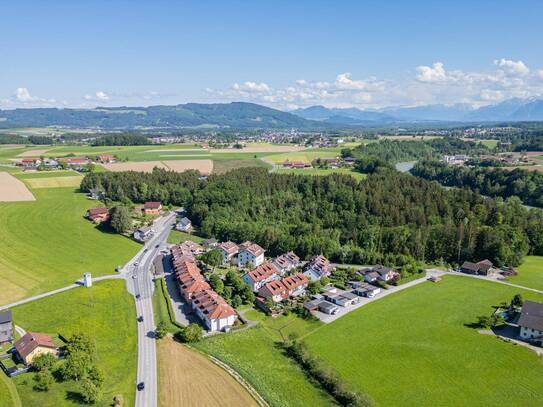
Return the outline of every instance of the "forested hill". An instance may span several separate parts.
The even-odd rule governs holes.
[[[252,168],[232,171],[224,175],[213,175],[206,181],[200,181],[196,172],[188,172],[180,174],[157,169],[151,174],[129,172],[125,173],[95,173],[87,175],[80,186],[84,190],[96,187],[102,188],[111,199],[126,202],[142,202],[146,200],[159,200],[167,204],[183,205],[189,208],[190,217],[204,235],[237,241],[254,240],[267,249],[270,256],[292,249],[305,258],[317,253],[322,253],[335,260],[348,263],[369,264],[379,262],[401,265],[414,260],[457,262],[467,259],[472,260],[490,259],[499,265],[518,264],[527,252],[543,255],[543,211],[527,211],[516,198],[504,202],[484,198],[480,195],[466,190],[446,190],[436,183],[382,168],[358,183],[353,177],[337,174],[324,177],[269,173],[264,169]]]
[[[239,102],[222,104],[199,104],[191,103],[172,106],[130,107],[100,108],[92,109],[68,109],[44,108],[4,110],[0,112],[0,127],[4,128],[19,127],[35,127],[62,126],[80,128],[88,127],[110,129],[129,129],[139,127],[177,128],[188,127],[255,128],[318,128],[326,126],[322,123],[311,121],[289,113],[256,104]]]

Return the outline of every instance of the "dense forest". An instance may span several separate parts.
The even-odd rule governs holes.
[[[349,151],[342,151],[343,155],[358,158],[366,156],[371,156],[393,164],[399,162],[431,159],[440,158],[444,155],[465,154],[484,154],[489,152],[488,148],[482,144],[451,137],[446,138],[438,138],[426,141],[402,140],[382,140],[376,143],[363,144]]]
[[[50,137],[42,136],[32,136],[26,137],[18,135],[12,134],[0,134],[0,144],[20,144],[24,145],[28,144],[37,145],[43,145],[52,144],[54,140]]]
[[[102,136],[97,138],[92,141],[91,146],[122,146],[143,145],[147,145],[152,144],[150,139],[142,135],[132,134],[127,133],[125,134],[114,134]]]
[[[531,206],[543,207],[543,173],[517,168],[512,170],[500,168],[457,166],[451,166],[441,162],[431,161],[423,161],[416,164],[410,172],[414,175],[429,180],[435,180],[446,186],[469,188],[486,196],[506,198],[516,196],[524,203]]]
[[[131,172],[119,173],[94,173],[86,175],[81,185],[82,190],[99,187],[114,201],[141,202],[148,200],[159,200],[166,204],[185,206],[193,222],[204,236],[237,241],[254,240],[268,250],[268,256],[292,250],[305,258],[321,252],[334,260],[348,263],[369,264],[379,262],[401,266],[413,260],[455,263],[467,259],[477,261],[488,257],[498,265],[518,264],[526,253],[543,254],[543,211],[525,209],[517,198],[506,200],[487,199],[476,193],[466,190],[446,190],[436,183],[384,168],[379,169],[362,181],[357,181],[351,176],[336,174],[324,177],[269,173],[265,169],[252,168],[232,171],[224,175],[212,175],[205,181],[200,180],[196,172],[177,173],[156,169],[151,174]]]

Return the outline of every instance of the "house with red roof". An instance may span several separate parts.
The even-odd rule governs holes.
[[[106,221],[108,221],[110,217],[109,210],[108,208],[104,207],[95,207],[97,208],[92,208],[88,209],[87,214],[87,218],[93,222],[96,223],[100,223]]]
[[[161,202],[156,202],[150,201],[152,202],[145,202],[143,206],[143,211],[145,215],[151,215],[153,216],[160,215],[161,209],[162,211],[162,206]]]
[[[253,267],[257,267],[264,263],[264,255],[265,251],[262,247],[255,243],[248,241],[246,241],[239,246],[238,261],[238,266],[243,267],[249,263],[253,264]]]
[[[44,334],[31,332],[28,332],[15,343],[15,350],[18,356],[26,365],[30,365],[35,357],[45,353],[49,353],[58,356],[58,349],[50,336]]]
[[[280,302],[290,297],[296,297],[304,294],[310,280],[302,273],[297,273],[297,274],[278,280],[271,281],[263,285],[258,291],[258,295],[263,298],[270,299],[274,302]]]
[[[192,300],[192,307],[198,316],[204,323],[208,330],[212,332],[226,330],[234,324],[237,318],[237,315],[234,309],[220,296],[215,291],[207,289],[199,292],[195,294]]]
[[[279,271],[280,274],[283,275],[289,271],[293,270],[301,265],[300,259],[293,251],[286,253],[277,257],[272,261],[273,263]]]
[[[259,290],[263,285],[271,281],[279,279],[280,277],[278,268],[271,262],[267,262],[263,264],[248,272],[242,277],[243,281],[251,287],[255,291]]]
[[[223,264],[229,264],[232,260],[238,253],[239,250],[238,245],[230,241],[226,241],[228,242],[223,242],[218,245],[216,249],[220,250],[223,255]]]
[[[100,155],[96,156],[96,161],[102,163],[111,163],[115,162],[115,157],[111,155]]]

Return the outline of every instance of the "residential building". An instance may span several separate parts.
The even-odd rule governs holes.
[[[255,267],[260,266],[264,261],[264,255],[265,251],[262,247],[255,243],[248,241],[246,241],[239,246],[238,261],[238,266],[243,267],[250,263]]]
[[[493,263],[486,259],[475,263],[467,261],[462,264],[459,270],[464,273],[471,274],[484,275],[488,275],[492,271],[493,267]]]
[[[97,208],[92,208],[88,209],[87,214],[88,219],[95,223],[100,223],[106,221],[108,221],[110,217],[109,210],[108,208],[104,207],[95,207]]]
[[[331,275],[332,268],[327,258],[322,255],[314,257],[307,265],[304,271],[304,273],[311,281],[315,281],[319,280],[323,277]]]
[[[187,232],[191,230],[192,229],[192,225],[191,221],[187,217],[183,217],[180,221],[176,223],[176,227],[175,225],[176,230],[181,231]]]
[[[292,251],[277,257],[272,261],[278,270],[280,275],[283,275],[288,272],[298,267],[300,267],[301,263],[299,257]]]
[[[143,211],[145,215],[151,215],[153,216],[160,215],[161,209],[162,211],[162,206],[160,202],[145,202],[143,206]]]
[[[379,273],[372,271],[368,271],[364,273],[365,282],[366,281],[370,283],[376,283],[379,279],[380,276]]]
[[[381,265],[377,265],[369,269],[365,269],[366,273],[377,273],[378,277],[376,279],[384,282],[390,282],[396,279],[399,275],[396,271],[391,268]],[[371,282],[375,282],[372,277],[372,281],[368,281]],[[376,274],[372,274],[373,277]]]
[[[208,330],[212,332],[227,330],[232,326],[233,326],[237,318],[237,315],[234,309],[220,296],[212,290],[203,290],[194,295],[192,302],[192,307],[198,316],[204,323]]]
[[[246,284],[252,287],[253,291],[258,291],[263,285],[271,281],[276,280],[280,278],[279,271],[275,265],[271,262],[267,262],[246,273],[242,278]]]
[[[153,234],[154,233],[151,227],[143,226],[145,227],[141,227],[135,231],[134,231],[133,235],[134,239],[140,242],[143,242],[149,239]]]
[[[279,280],[276,280],[265,283],[258,291],[259,296],[268,299],[268,298],[277,303],[282,301],[288,297],[286,288],[283,283]]]
[[[229,264],[232,260],[238,253],[238,246],[234,243],[230,241],[229,241],[218,244],[218,249],[222,252],[223,256],[223,264]]]
[[[63,162],[70,167],[76,168],[80,168],[84,166],[85,165],[89,164],[90,160],[86,157],[69,157],[67,158],[62,158],[58,161]]]
[[[21,361],[27,365],[30,365],[35,357],[42,354],[50,353],[56,356],[58,355],[58,349],[50,336],[39,333],[28,332],[15,343],[15,349]]]
[[[0,311],[0,344],[6,342],[10,342],[14,339],[13,330],[13,326],[12,313],[9,309],[5,311]]]
[[[288,277],[286,277],[281,280],[287,290],[288,297],[296,297],[305,294],[305,290],[309,283],[309,279],[302,273],[298,273]]]
[[[532,341],[543,342],[543,303],[535,302],[536,301],[526,300],[523,305],[518,324],[520,328],[520,337],[525,340]]]
[[[351,306],[359,302],[359,296],[351,292],[337,289],[332,289],[334,290],[328,291],[323,294],[325,299],[331,303],[341,306],[346,307]]]
[[[211,239],[207,239],[202,242],[202,246],[206,249],[212,249],[217,247],[218,246],[218,242],[217,239],[213,238],[209,238]]]
[[[275,302],[279,302],[290,297],[296,297],[304,294],[309,281],[307,277],[302,273],[297,273],[299,274],[287,277],[281,280],[273,280],[266,283],[257,291],[260,297],[273,299],[271,300]]]
[[[357,295],[366,297],[370,298],[374,297],[381,292],[381,288],[375,286],[362,281],[351,281],[347,284],[352,288],[352,292]]]

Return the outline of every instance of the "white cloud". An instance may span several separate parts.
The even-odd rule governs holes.
[[[254,92],[263,93],[268,92],[270,91],[270,87],[265,83],[261,82],[262,83],[250,82],[252,81],[247,81],[241,84],[236,83],[231,87],[235,90],[239,91]]]
[[[32,95],[28,88],[24,87],[17,87],[10,98],[5,98],[0,100],[0,106],[7,108],[15,108],[19,107],[23,108],[40,107],[49,107],[57,105],[57,100],[50,98],[44,98]]]
[[[530,72],[529,68],[521,60],[517,61],[510,60],[503,58],[494,61],[494,64],[500,68],[505,72],[509,74],[518,75],[525,75]]]
[[[16,89],[15,93],[15,97],[18,101],[23,102],[28,102],[34,100],[27,88],[21,87]]]
[[[83,98],[88,101],[106,101],[110,100],[110,97],[106,92],[102,91],[97,91],[92,95],[88,94],[84,95],[84,97]]]
[[[441,62],[437,62],[430,66],[418,66],[416,69],[418,73],[417,77],[416,77],[418,81],[425,82],[444,82],[450,79],[449,78],[444,68],[444,64]]]
[[[502,91],[496,90],[483,89],[482,91],[481,89],[480,96],[481,100],[485,101],[494,102],[498,102],[504,99],[504,96]]]

